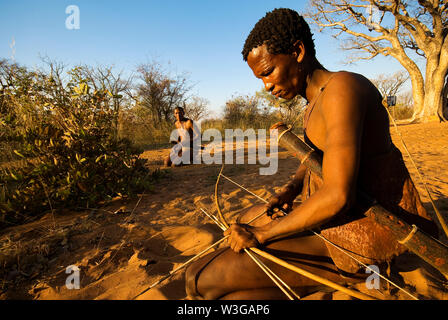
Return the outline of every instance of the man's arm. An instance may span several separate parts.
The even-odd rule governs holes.
[[[296,196],[301,193],[303,186],[303,181],[305,174],[306,170],[306,166],[301,163],[294,176],[290,182],[284,187],[290,189]]]
[[[285,215],[281,212],[276,212],[275,209],[282,209],[286,212],[289,212],[292,208],[294,199],[301,193],[303,186],[303,181],[306,170],[306,167],[301,163],[295,174],[289,183],[284,186],[281,191],[274,196],[269,201],[266,206],[266,211],[269,216],[273,219]]]
[[[338,76],[338,81],[334,81],[327,87],[328,93],[327,98],[322,99],[321,112],[326,132],[325,137],[324,156],[322,165],[323,183],[322,187],[300,206],[292,211],[288,216],[273,221],[256,232],[257,240],[262,243],[272,239],[313,228],[326,222],[337,214],[350,208],[354,203],[356,192],[356,184],[358,172],[363,124],[366,106],[363,92],[366,91],[362,81],[356,76],[348,73]]]

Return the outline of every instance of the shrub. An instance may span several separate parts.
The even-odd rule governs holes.
[[[151,184],[158,172],[150,172],[145,168],[143,159],[139,159],[140,150],[133,147],[129,140],[117,138],[114,132],[114,112],[107,102],[111,95],[107,90],[92,90],[84,80],[76,76],[76,69],[72,69],[70,81],[64,86],[61,81],[55,81],[52,74],[38,73],[27,73],[24,78],[11,70],[11,75],[16,77],[11,85],[2,89],[0,100],[3,104],[0,121],[3,143],[14,142],[14,157],[9,157],[9,163],[0,166],[0,212],[4,222],[22,222],[24,217],[35,215],[43,211],[69,207],[90,207],[98,202],[110,199],[116,196],[129,196],[151,188]]]
[[[258,129],[268,129],[274,123],[280,121],[280,118],[277,112],[272,112],[271,106],[262,103],[261,99],[257,95],[251,96],[238,95],[240,96],[235,96],[226,101],[224,108],[223,126],[226,128],[239,128],[244,130],[249,128]]]

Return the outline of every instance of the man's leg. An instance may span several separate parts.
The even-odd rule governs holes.
[[[168,156],[164,158],[164,166],[167,167],[171,167],[172,163],[170,156],[169,154]]]
[[[202,258],[189,267],[186,272],[186,278],[187,292],[191,298],[218,299],[282,299],[287,298],[245,252],[237,254],[228,248],[224,248],[212,253]],[[357,279],[347,279],[340,276],[338,271],[329,255],[328,249],[322,240],[314,235],[304,235],[272,242],[262,249],[277,257],[308,271],[338,283],[361,281]],[[295,288],[296,293],[302,296],[307,294],[320,284],[316,282],[260,257],[262,261],[278,275],[291,287]],[[256,206],[249,210],[240,220],[244,223],[263,210],[265,206]],[[266,223],[268,218],[262,217],[258,222],[262,224]]]
[[[283,299],[287,297],[275,285],[272,281],[254,262],[246,253],[237,254],[230,249],[224,249],[221,253],[208,263],[205,267],[198,269],[193,266],[186,271],[187,293],[193,292],[205,299]],[[348,281],[341,277],[328,254],[325,244],[317,236],[305,236],[300,238],[293,238],[273,242],[263,249],[269,253],[301,268],[335,282],[344,284]],[[260,257],[263,262],[284,281],[291,287],[295,288],[296,293],[302,296],[310,292],[312,288],[321,285],[316,282]],[[202,259],[210,259],[208,255]],[[201,263],[202,258],[197,263]]]

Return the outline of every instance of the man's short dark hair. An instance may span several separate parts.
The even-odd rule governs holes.
[[[314,44],[309,26],[302,16],[292,9],[280,8],[267,13],[264,17],[259,20],[254,27],[247,38],[242,52],[244,61],[247,61],[248,54],[255,48],[266,43],[268,52],[272,54],[287,54],[291,53],[293,49],[293,45],[297,40],[301,40],[309,53],[315,56],[315,49]]]
[[[179,107],[179,106],[175,108],[174,111],[177,111],[175,110],[180,111],[184,114],[185,114],[184,108],[183,107]]]

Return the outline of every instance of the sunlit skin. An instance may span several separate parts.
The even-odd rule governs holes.
[[[301,64],[296,60],[303,59],[303,54],[298,57],[295,53],[293,55],[279,54],[275,55],[269,54],[265,46],[259,46],[261,47],[254,48],[249,55],[247,63],[257,78],[262,80],[265,86],[266,90],[275,96],[286,99],[290,99],[299,94],[304,96],[303,80],[304,74],[301,69]]]
[[[328,221],[336,214],[351,207],[354,200],[358,167],[361,154],[361,143],[364,147],[362,152],[367,155],[386,152],[389,146],[387,119],[381,106],[381,100],[375,88],[362,76],[348,72],[332,73],[323,68],[314,57],[306,59],[304,44],[297,43],[295,51],[289,55],[281,54],[273,55],[268,52],[265,46],[261,46],[251,51],[248,57],[248,64],[256,77],[261,79],[265,85],[265,89],[286,99],[292,98],[298,94],[304,97],[311,103],[330,77],[334,76],[317,102],[308,123],[307,134],[319,149],[324,151],[323,167],[324,185],[305,202],[285,217],[274,220],[260,227],[233,225],[224,235],[230,235],[229,242],[231,248],[238,252],[257,243],[262,244],[270,240],[309,229]],[[303,181],[304,168],[299,168],[296,174],[297,186]],[[267,207],[271,210],[273,205],[278,206],[279,198],[275,197]],[[375,130],[366,131],[362,134],[363,126],[369,128],[375,126]],[[280,195],[281,198],[290,195],[295,198],[296,194],[290,190],[287,195]],[[365,118],[368,110],[370,116]]]
[[[191,149],[193,146],[193,121],[190,119],[186,118],[184,113],[183,111],[179,109],[175,109],[174,111],[174,115],[176,120],[175,125],[176,129],[182,129],[182,128],[187,131],[190,137],[190,145]],[[164,159],[164,164],[166,167],[173,166],[172,162],[169,155]],[[174,143],[181,142],[182,140],[182,135],[179,135],[179,138],[177,142],[172,142]],[[183,155],[180,151],[179,156]],[[192,159],[190,159],[190,164],[192,161]],[[192,154],[191,152],[191,156],[192,158]]]
[[[205,299],[280,299],[285,297],[242,251],[245,248],[262,245],[267,250],[274,250],[279,258],[287,252],[296,256],[314,257],[311,264],[298,261],[292,262],[299,266],[336,282],[344,283],[331,260],[327,247],[317,236],[303,232],[331,220],[334,216],[351,208],[354,202],[360,159],[388,151],[390,139],[387,115],[381,103],[381,96],[373,85],[363,76],[347,72],[330,72],[323,67],[313,55],[307,55],[306,49],[302,42],[298,41],[294,45],[292,54],[270,54],[265,45],[255,48],[249,53],[247,62],[256,77],[262,80],[267,90],[276,96],[288,99],[300,95],[315,105],[308,122],[306,129],[309,139],[320,149],[324,151],[322,169],[324,181],[322,187],[299,205],[292,208],[292,202],[302,191],[305,169],[302,165],[298,168],[291,184],[271,199],[268,205],[258,205],[248,210],[236,224],[232,224],[224,234],[229,236],[228,242],[230,249],[224,249],[205,269],[200,269],[200,262],[187,269],[187,292],[193,299],[198,292]],[[317,283],[268,263],[290,285],[296,288],[296,293],[303,294]],[[287,216],[274,215],[275,219],[265,215],[250,226],[243,224],[262,211],[272,211],[279,207],[292,209]],[[200,275],[197,281],[197,292],[190,284],[200,270]],[[319,96],[320,88],[325,85],[325,89]]]

